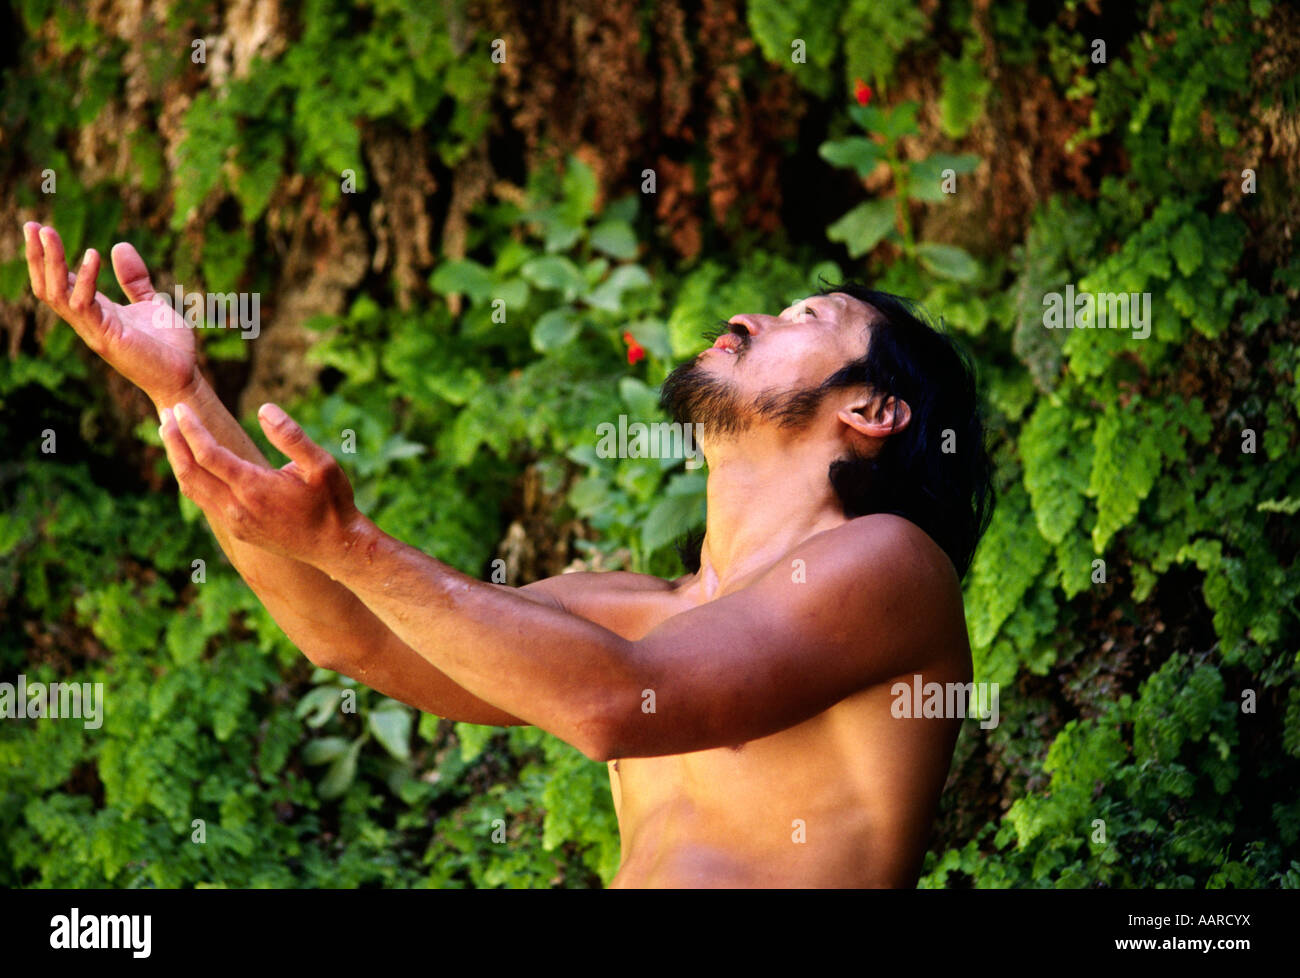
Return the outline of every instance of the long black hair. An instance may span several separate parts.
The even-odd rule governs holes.
[[[887,438],[874,459],[851,454],[833,461],[827,474],[848,518],[886,512],[908,519],[927,533],[948,554],[960,577],[964,577],[993,512],[995,492],[974,368],[969,356],[947,333],[933,326],[916,304],[904,298],[850,282],[837,285],[824,284],[817,294],[843,293],[869,305],[880,314],[870,328],[867,353],[829,376],[821,385],[821,391],[864,385],[878,398],[895,397],[910,408],[910,424]],[[690,533],[677,549],[688,571],[698,571],[703,534]]]

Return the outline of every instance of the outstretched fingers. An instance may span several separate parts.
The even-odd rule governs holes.
[[[81,267],[75,276],[69,275],[68,282],[72,289],[69,300],[69,305],[72,311],[80,316],[86,317],[89,325],[97,327],[103,324],[103,311],[99,304],[96,290],[97,276],[100,269],[100,259],[95,249],[87,249]]]
[[[30,280],[34,295],[41,301],[46,300],[45,282],[44,251],[39,234],[41,226],[35,222],[24,223],[25,253]]]
[[[117,280],[130,303],[149,301],[155,293],[146,265],[136,249],[130,243],[122,242],[114,246],[111,252],[112,261]]]
[[[261,426],[271,443],[294,462],[294,466],[308,481],[318,478],[336,465],[336,460],[325,450],[311,440],[297,423],[284,411],[273,403],[265,403],[259,410],[258,415]]]
[[[186,442],[197,464],[232,490],[236,490],[254,478],[262,471],[259,467],[245,461],[220,444],[201,422],[193,410],[183,403],[176,403],[172,412],[179,426],[180,433]]]
[[[76,275],[67,270],[61,239],[53,229],[34,222],[27,222],[24,227],[26,261],[33,292],[37,299],[47,304],[76,331],[91,349],[102,355],[114,339],[109,328],[109,300],[95,289],[101,258],[93,248],[87,250],[81,267]],[[55,289],[56,281],[62,285]]]
[[[66,263],[64,248],[60,237],[52,227],[41,227],[38,233],[43,254],[45,300],[57,310],[66,302],[68,269]]]
[[[182,493],[206,512],[223,512],[233,497],[228,487],[199,464],[181,431],[173,412],[169,409],[164,409],[159,430],[166,453]]]

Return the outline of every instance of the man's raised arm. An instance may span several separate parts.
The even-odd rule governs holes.
[[[116,304],[94,289],[101,262],[97,252],[89,249],[77,275],[69,274],[61,241],[54,229],[30,222],[24,226],[28,269],[34,294],[68,322],[93,351],[148,394],[161,418],[169,458],[183,487],[190,474],[186,458],[178,458],[167,432],[176,428],[170,412],[183,403],[227,451],[252,466],[269,468],[268,462],[234,417],[226,410],[198,369],[193,334],[176,312],[153,301],[154,290],[144,263],[131,245],[120,244],[113,249],[113,266],[130,305]],[[473,723],[512,725],[522,721],[467,692],[402,641],[349,590],[312,566],[233,538],[220,513],[204,511],[223,551],[294,644],[315,664],[348,675],[385,694],[440,716]]]
[[[334,457],[311,441],[282,410],[266,404],[260,417],[270,439],[294,461],[282,470],[255,469],[221,447],[194,417],[182,412],[180,432],[203,475],[195,481],[196,498],[227,513],[232,534],[280,553],[293,553],[347,586],[406,643],[469,692],[558,736],[593,759],[676,754],[768,736],[811,717],[862,688],[940,661],[953,662],[952,635],[964,634],[958,578],[946,556],[919,528],[895,516],[868,516],[824,532],[800,545],[798,556],[817,569],[816,582],[792,583],[788,565],[779,563],[758,582],[675,615],[636,642],[555,605],[542,604],[467,576],[385,534],[356,510],[348,481]]]

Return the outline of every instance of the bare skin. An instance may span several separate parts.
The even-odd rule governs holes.
[[[93,291],[98,257],[70,277],[54,230],[26,226],[32,288],[118,371],[144,388],[160,411],[162,436],[181,490],[202,507],[228,557],[306,656],[430,713],[471,723],[536,724],[608,765],[622,841],[622,865],[612,886],[913,886],[961,721],[894,718],[894,682],[967,682],[972,670],[957,577],[947,556],[915,525],[889,514],[845,519],[826,477],[827,465],[850,447],[870,453],[909,422],[908,406],[848,388],[825,399],[808,425],[794,432],[755,422],[740,434],[702,441],[709,467],[707,527],[700,572],[672,581],[632,574],[570,574],[515,589],[474,580],[387,535],[355,509],[349,482],[336,461],[273,404],[258,413],[266,435],[292,461],[274,470],[211,393],[194,364],[191,333],[162,328],[136,311],[153,291],[143,264],[128,244],[114,249],[115,268],[132,305],[118,306]],[[732,320],[747,336],[742,357],[728,339],[701,355],[701,364],[746,397],[815,384],[864,348],[875,310],[842,294],[811,298],[774,316],[742,315]]]

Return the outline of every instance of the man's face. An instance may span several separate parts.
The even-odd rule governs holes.
[[[820,399],[817,389],[828,376],[865,353],[869,325],[877,315],[870,306],[841,292],[802,298],[777,315],[743,314],[731,317],[731,331],[718,338],[713,347],[675,369],[664,384],[663,401],[676,421],[701,424],[712,434],[737,433],[762,420],[788,427],[798,427],[808,422]]]

